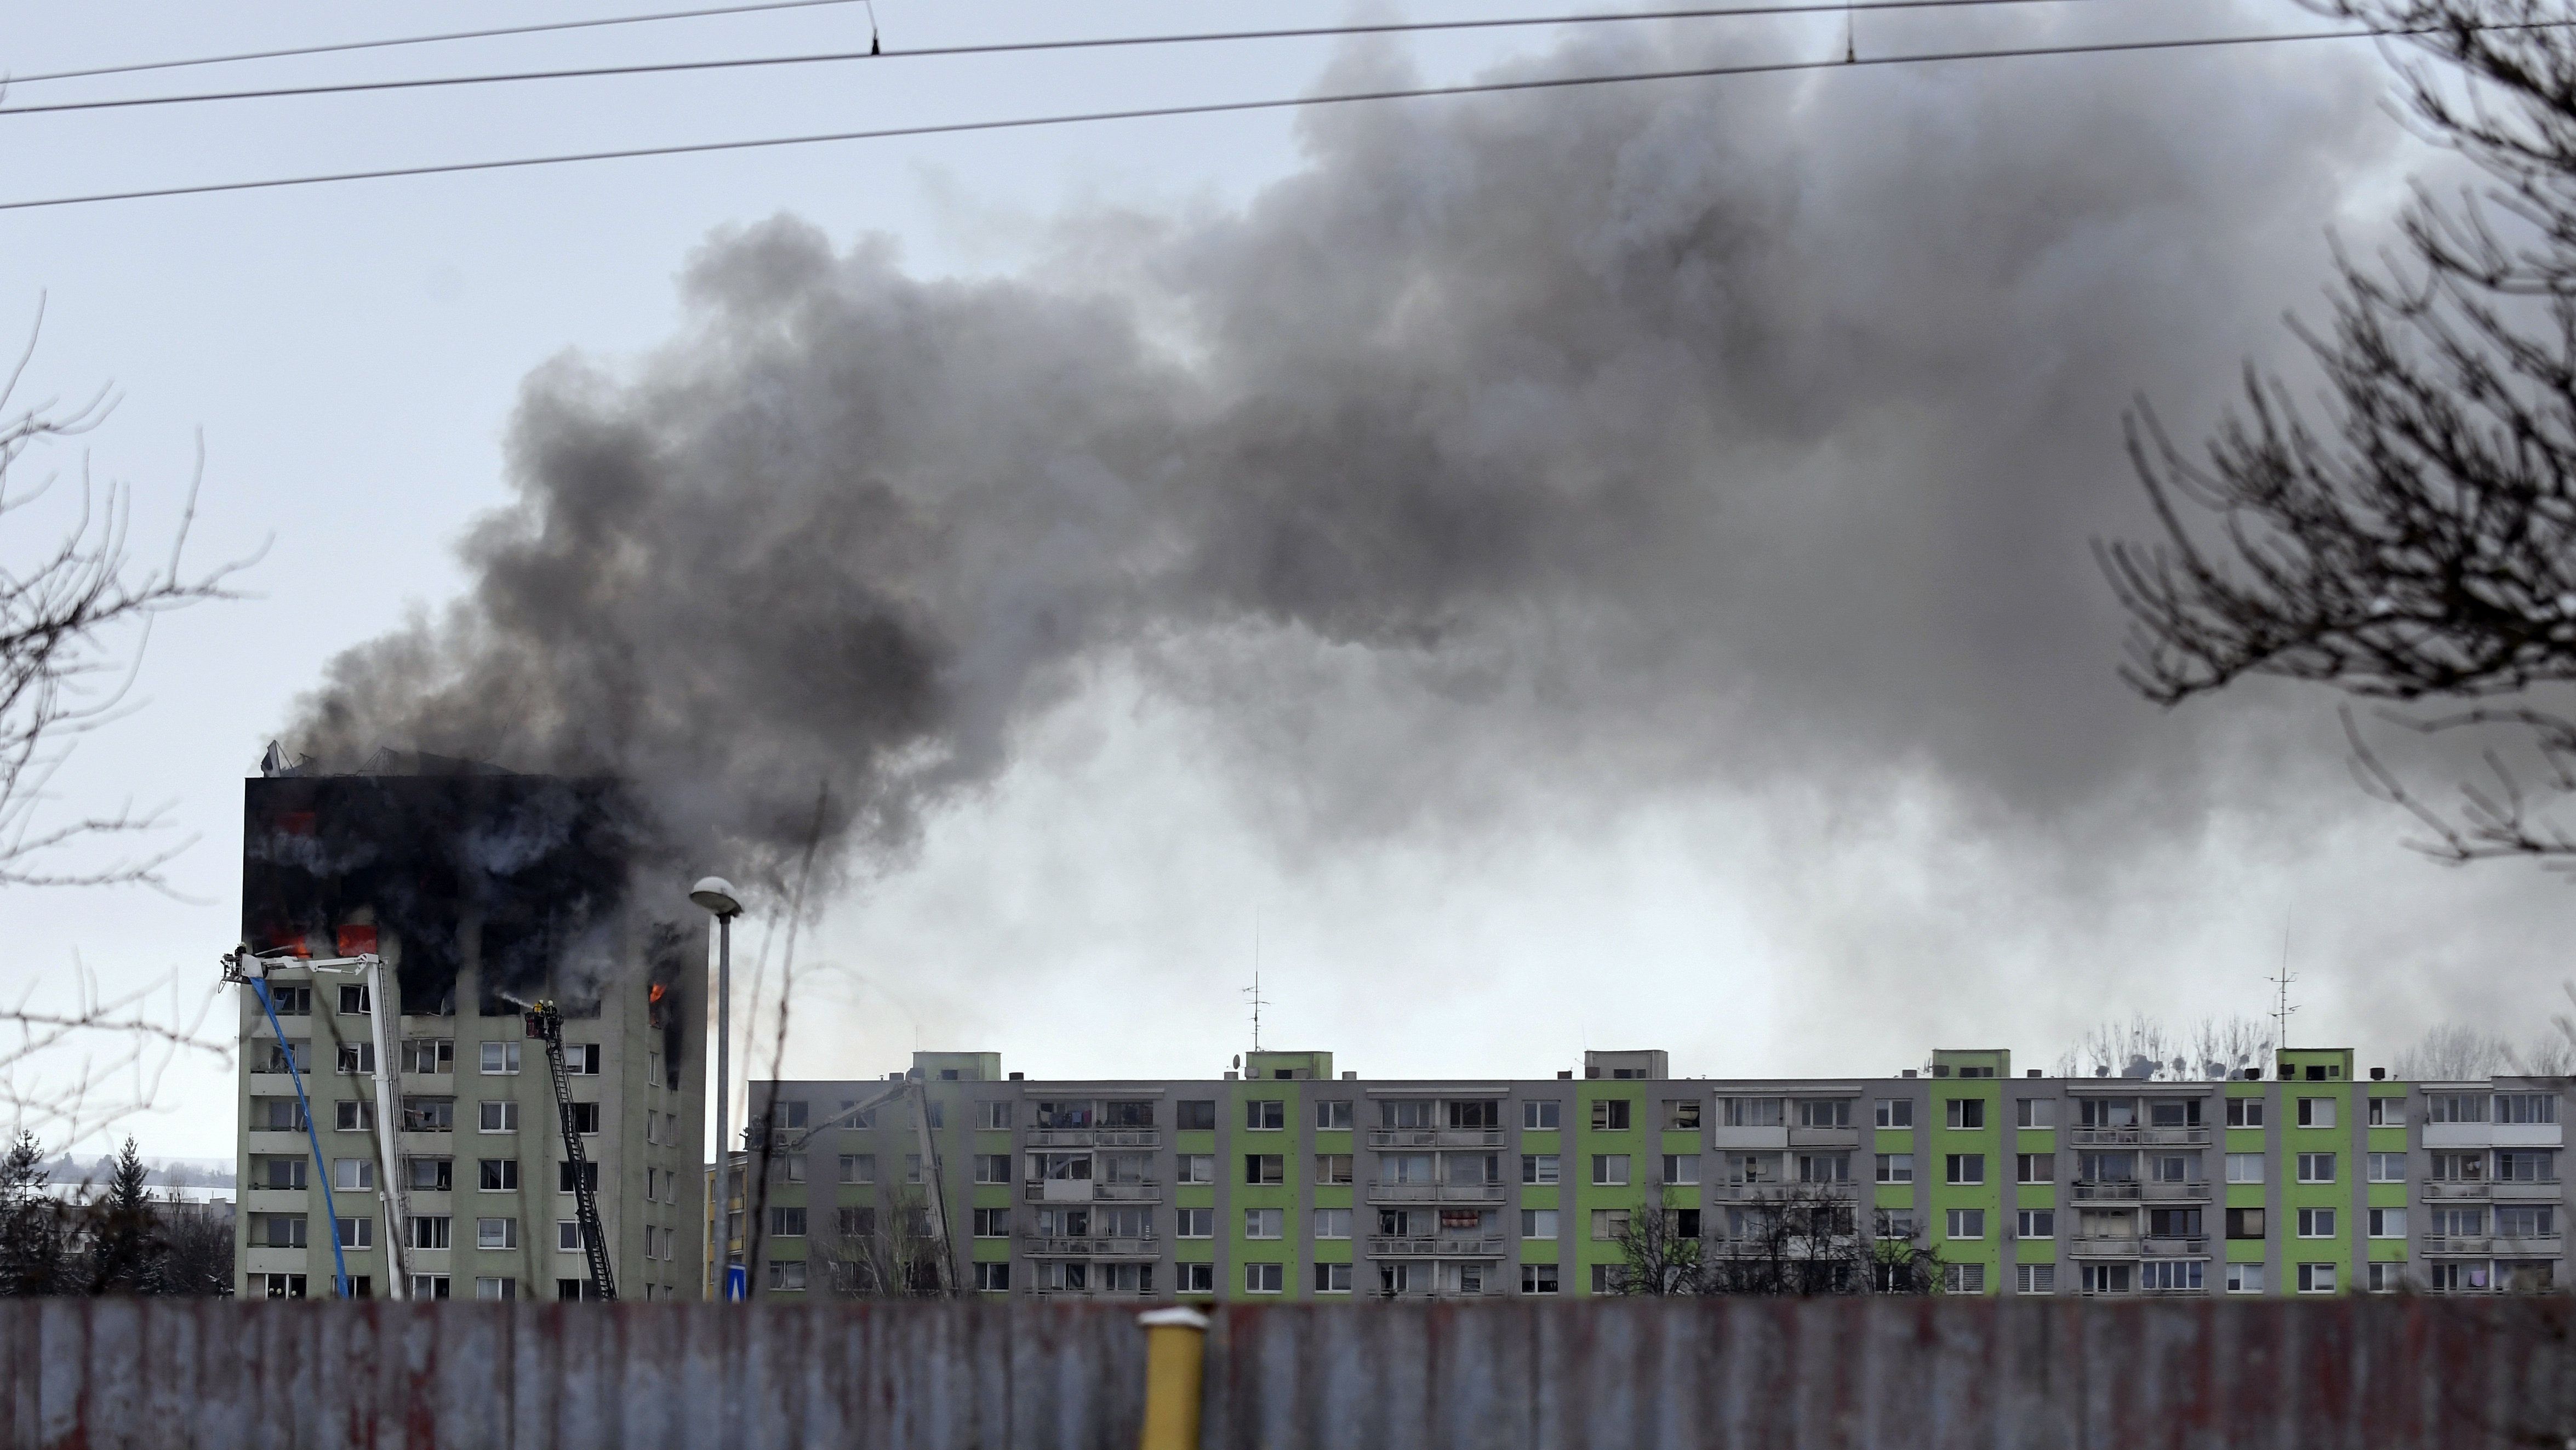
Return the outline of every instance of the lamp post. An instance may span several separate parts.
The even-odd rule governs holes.
[[[689,893],[691,901],[715,916],[719,931],[717,1069],[715,1123],[716,1147],[713,1217],[719,1274],[719,1296],[734,1299],[730,1245],[730,1199],[729,1090],[730,922],[743,910],[730,883],[722,878],[712,876],[699,880]]]

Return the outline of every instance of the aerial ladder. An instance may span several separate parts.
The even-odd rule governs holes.
[[[952,1298],[959,1292],[951,1242],[945,1225],[944,1178],[934,1138],[930,1130],[926,1091],[918,1075],[910,1075],[839,1110],[831,1117],[799,1133],[782,1136],[774,1151],[789,1154],[803,1151],[809,1142],[825,1131],[856,1126],[874,1109],[909,1095],[925,1181],[924,1207],[928,1240],[934,1248],[938,1294]],[[758,1154],[767,1128],[762,1120],[756,1119],[745,1128],[746,1148]]]
[[[575,1123],[563,1050],[561,1015],[551,999],[542,999],[528,1005],[523,1018],[527,1035],[544,1041],[558,1110],[558,1117],[572,1180],[578,1224],[587,1264],[593,1298],[608,1303],[616,1300],[613,1272],[597,1207],[597,1192]]]

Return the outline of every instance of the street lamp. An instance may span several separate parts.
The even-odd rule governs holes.
[[[722,878],[712,876],[699,880],[688,894],[692,902],[715,916],[719,931],[717,1075],[715,1121],[716,1151],[713,1216],[720,1271],[720,1295],[727,1299],[735,1298],[730,1247],[730,1204],[729,1085],[730,921],[743,911],[732,884]]]

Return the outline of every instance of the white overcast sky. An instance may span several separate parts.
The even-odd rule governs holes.
[[[2570,888],[2511,866],[2447,872],[2398,849],[2401,823],[2350,794],[2327,700],[2280,691],[2266,776],[2298,784],[2251,800],[2215,794],[2100,861],[2045,850],[1928,771],[1852,792],[1830,777],[1724,775],[1588,800],[1580,785],[1523,795],[1476,822],[1412,817],[1349,833],[1310,829],[1310,797],[1349,789],[1125,669],[1112,668],[1035,721],[997,782],[938,815],[915,865],[838,903],[800,951],[808,977],[787,1070],[796,1075],[881,1074],[915,1048],[997,1050],[1031,1076],[1213,1075],[1249,1040],[1243,1000],[1259,931],[1267,1045],[1329,1048],[1366,1076],[1547,1076],[1597,1047],[1667,1047],[1682,1074],[1893,1072],[1935,1045],[2008,1046],[2040,1066],[2107,1014],[2261,1013],[2286,934],[2302,1002],[2294,1034],[2386,1058],[2421,1024],[2447,1017],[2520,1031],[2556,999]],[[508,500],[500,443],[523,378],[570,349],[613,364],[667,338],[681,321],[673,278],[710,232],[792,212],[843,245],[882,232],[914,275],[1001,275],[1021,268],[1068,207],[1227,211],[1302,164],[1295,121],[1281,112],[731,154],[0,213],[0,333],[46,318],[22,402],[113,386],[120,402],[102,429],[31,464],[131,484],[146,541],[168,529],[202,436],[206,469],[193,557],[264,556],[242,579],[248,598],[186,611],[159,626],[127,717],[85,742],[54,784],[61,811],[167,802],[182,853],[168,894],[20,890],[0,898],[7,981],[57,1004],[84,968],[111,988],[210,981],[237,921],[240,782],[330,657],[456,595],[467,583],[452,546],[474,519]],[[1306,43],[899,63],[0,120],[0,192],[10,199],[195,180],[1294,92],[1315,85],[1332,49]],[[616,10],[593,2],[206,6],[100,0],[77,7],[0,2],[0,67],[25,72]],[[16,89],[9,101],[229,84],[863,45],[865,14],[852,7]],[[1347,18],[1336,4],[879,3],[889,46]],[[2369,229],[2421,156],[2364,102],[2360,124],[2388,132],[2329,180],[2334,203],[2288,225],[2215,375],[2276,344],[2281,307],[2314,308],[2330,224]],[[2008,113],[2018,86],[2097,73],[2152,93],[2163,78],[2368,95],[2379,82],[2367,53],[2033,61],[1943,73]],[[229,1153],[230,1069],[182,1062],[132,1129],[151,1153]],[[1866,136],[1886,76],[1765,81],[1782,121]],[[1398,51],[1437,80],[1555,43],[1547,30],[1407,42]],[[2192,4],[2154,11],[2154,27],[2313,25],[2303,11]],[[1743,28],[1747,54],[1838,49],[1839,26]],[[1944,44],[1941,20],[1864,17],[1862,47]],[[1380,15],[1540,13],[1520,0],[1410,0]],[[2098,803],[2056,842],[2121,839],[2115,804]],[[2116,416],[2104,418],[2097,486],[2122,495]],[[2104,632],[2093,686],[2108,679],[2118,639]],[[745,991],[763,926],[741,940]],[[2114,392],[2178,386],[2142,375]]]

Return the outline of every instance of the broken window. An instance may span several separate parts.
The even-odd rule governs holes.
[[[376,1069],[375,1050],[372,1042],[340,1043],[336,1050],[336,1071],[342,1074],[372,1074]]]
[[[407,1187],[414,1191],[450,1191],[452,1187],[452,1159],[443,1157],[416,1157],[405,1159]]]
[[[412,1038],[403,1040],[400,1061],[402,1071],[407,1074],[434,1075],[453,1073],[454,1043],[453,1038]]]

